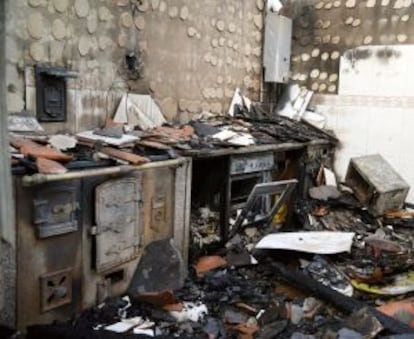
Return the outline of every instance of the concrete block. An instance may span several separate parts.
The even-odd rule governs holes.
[[[402,208],[408,193],[410,187],[405,181],[380,154],[372,155],[364,156],[351,159],[346,176],[346,183],[353,189],[356,196],[363,205],[367,206],[369,211],[376,216],[382,215],[388,210]]]

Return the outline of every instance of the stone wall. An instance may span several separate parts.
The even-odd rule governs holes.
[[[79,73],[78,79],[68,81],[68,104],[69,114],[67,123],[49,123],[44,125],[48,131],[87,129],[103,123],[106,116],[111,115],[121,94],[127,91],[153,94],[169,120],[186,121],[194,114],[206,110],[219,113],[227,111],[231,97],[236,87],[243,88],[252,99],[258,99],[260,88],[263,0],[214,0],[210,1],[174,0],[33,0],[13,1],[9,0],[7,12],[7,79],[9,112],[15,112],[24,108],[35,112],[35,92],[33,70],[35,64],[58,65]]]
[[[411,0],[326,0],[322,1],[312,0],[295,0],[296,13],[294,23],[292,62],[292,79],[299,84],[320,93],[337,93],[338,86],[340,57],[346,50],[363,45],[379,45],[410,44],[414,43],[414,20],[411,19],[414,14],[414,7]]]
[[[264,2],[232,0],[196,1],[176,1],[153,1],[146,12],[137,17],[136,21],[139,25],[141,42],[145,52],[144,56],[145,74],[149,87],[162,101],[161,106],[169,119],[173,118],[177,107],[182,112],[181,117],[185,122],[192,114],[205,110],[217,113],[227,111],[228,105],[236,87],[243,87],[251,97],[257,100],[260,87],[261,57],[261,30],[263,26],[261,11]]]

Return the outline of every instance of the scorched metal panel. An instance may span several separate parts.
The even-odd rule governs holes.
[[[98,272],[101,272],[133,259],[139,255],[140,231],[141,184],[139,179],[135,178],[123,178],[115,180],[110,180],[96,187],[96,220],[97,224],[96,231],[96,267]]]

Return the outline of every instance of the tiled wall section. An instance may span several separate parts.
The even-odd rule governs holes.
[[[414,22],[413,18],[414,12],[414,6],[410,0],[294,0],[295,12],[292,60],[292,79],[299,84],[320,93],[337,93],[338,83],[339,60],[344,51],[361,45],[414,44]]]
[[[336,171],[343,180],[349,162],[352,157],[379,153],[389,162],[412,187],[408,198],[409,202],[414,202],[414,155],[412,151],[414,143],[414,135],[412,127],[414,123],[414,98],[390,98],[346,96],[315,95],[312,105],[327,117],[328,123],[328,128],[333,129],[341,142],[336,157]]]

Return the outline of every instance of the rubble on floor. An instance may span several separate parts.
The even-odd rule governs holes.
[[[90,331],[92,338],[114,338],[116,333],[123,332],[126,337],[146,336],[164,338],[290,338],[414,338],[414,311],[413,304],[414,259],[413,254],[414,234],[412,227],[390,225],[387,221],[414,217],[411,209],[393,210],[380,217],[371,215],[366,208],[349,190],[339,186],[338,193],[322,199],[311,194],[294,201],[292,225],[275,227],[272,220],[247,228],[242,228],[221,248],[204,248],[204,252],[200,252],[200,242],[209,238],[219,223],[217,214],[206,208],[197,209],[193,229],[192,257],[185,282],[171,287],[162,279],[168,279],[172,253],[161,256],[160,247],[165,248],[169,243],[154,243],[160,254],[157,260],[146,260],[136,271],[152,279],[151,288],[137,289],[127,297],[109,300],[68,323],[59,325],[61,338],[72,338],[75,331]],[[323,186],[327,180],[314,179]],[[38,338],[32,334],[30,328],[28,338]],[[153,267],[158,273],[151,272]]]
[[[372,177],[372,168],[353,159],[347,179],[348,187],[337,183],[334,172],[318,164],[312,186],[304,194],[291,195],[300,180],[292,179],[255,185],[244,206],[230,223],[227,239],[219,236],[222,222],[219,214],[206,205],[191,209],[190,261],[187,268],[170,238],[154,242],[145,249],[126,296],[110,299],[66,323],[28,327],[27,338],[202,338],[261,338],[396,338],[401,335],[414,338],[412,298],[414,294],[414,213],[409,204],[402,205],[409,187],[389,169],[385,184]],[[73,170],[120,165],[139,165],[203,151],[210,151],[251,146],[309,142],[323,140],[333,144],[338,141],[334,136],[307,123],[280,116],[271,117],[259,106],[247,101],[244,97],[233,101],[230,116],[219,116],[203,113],[186,125],[168,125],[149,96],[124,96],[115,117],[100,128],[79,133],[75,136],[62,134],[47,136],[29,119],[14,119],[11,146],[14,174],[32,173],[61,174]],[[401,190],[394,204],[388,205],[382,200],[372,208],[372,198],[380,196],[369,189],[370,198],[360,190],[366,181],[374,188],[387,187],[384,197],[394,186]],[[267,212],[257,207],[256,199],[262,199],[262,195],[268,195]],[[374,161],[383,163],[383,159],[374,156]]]

